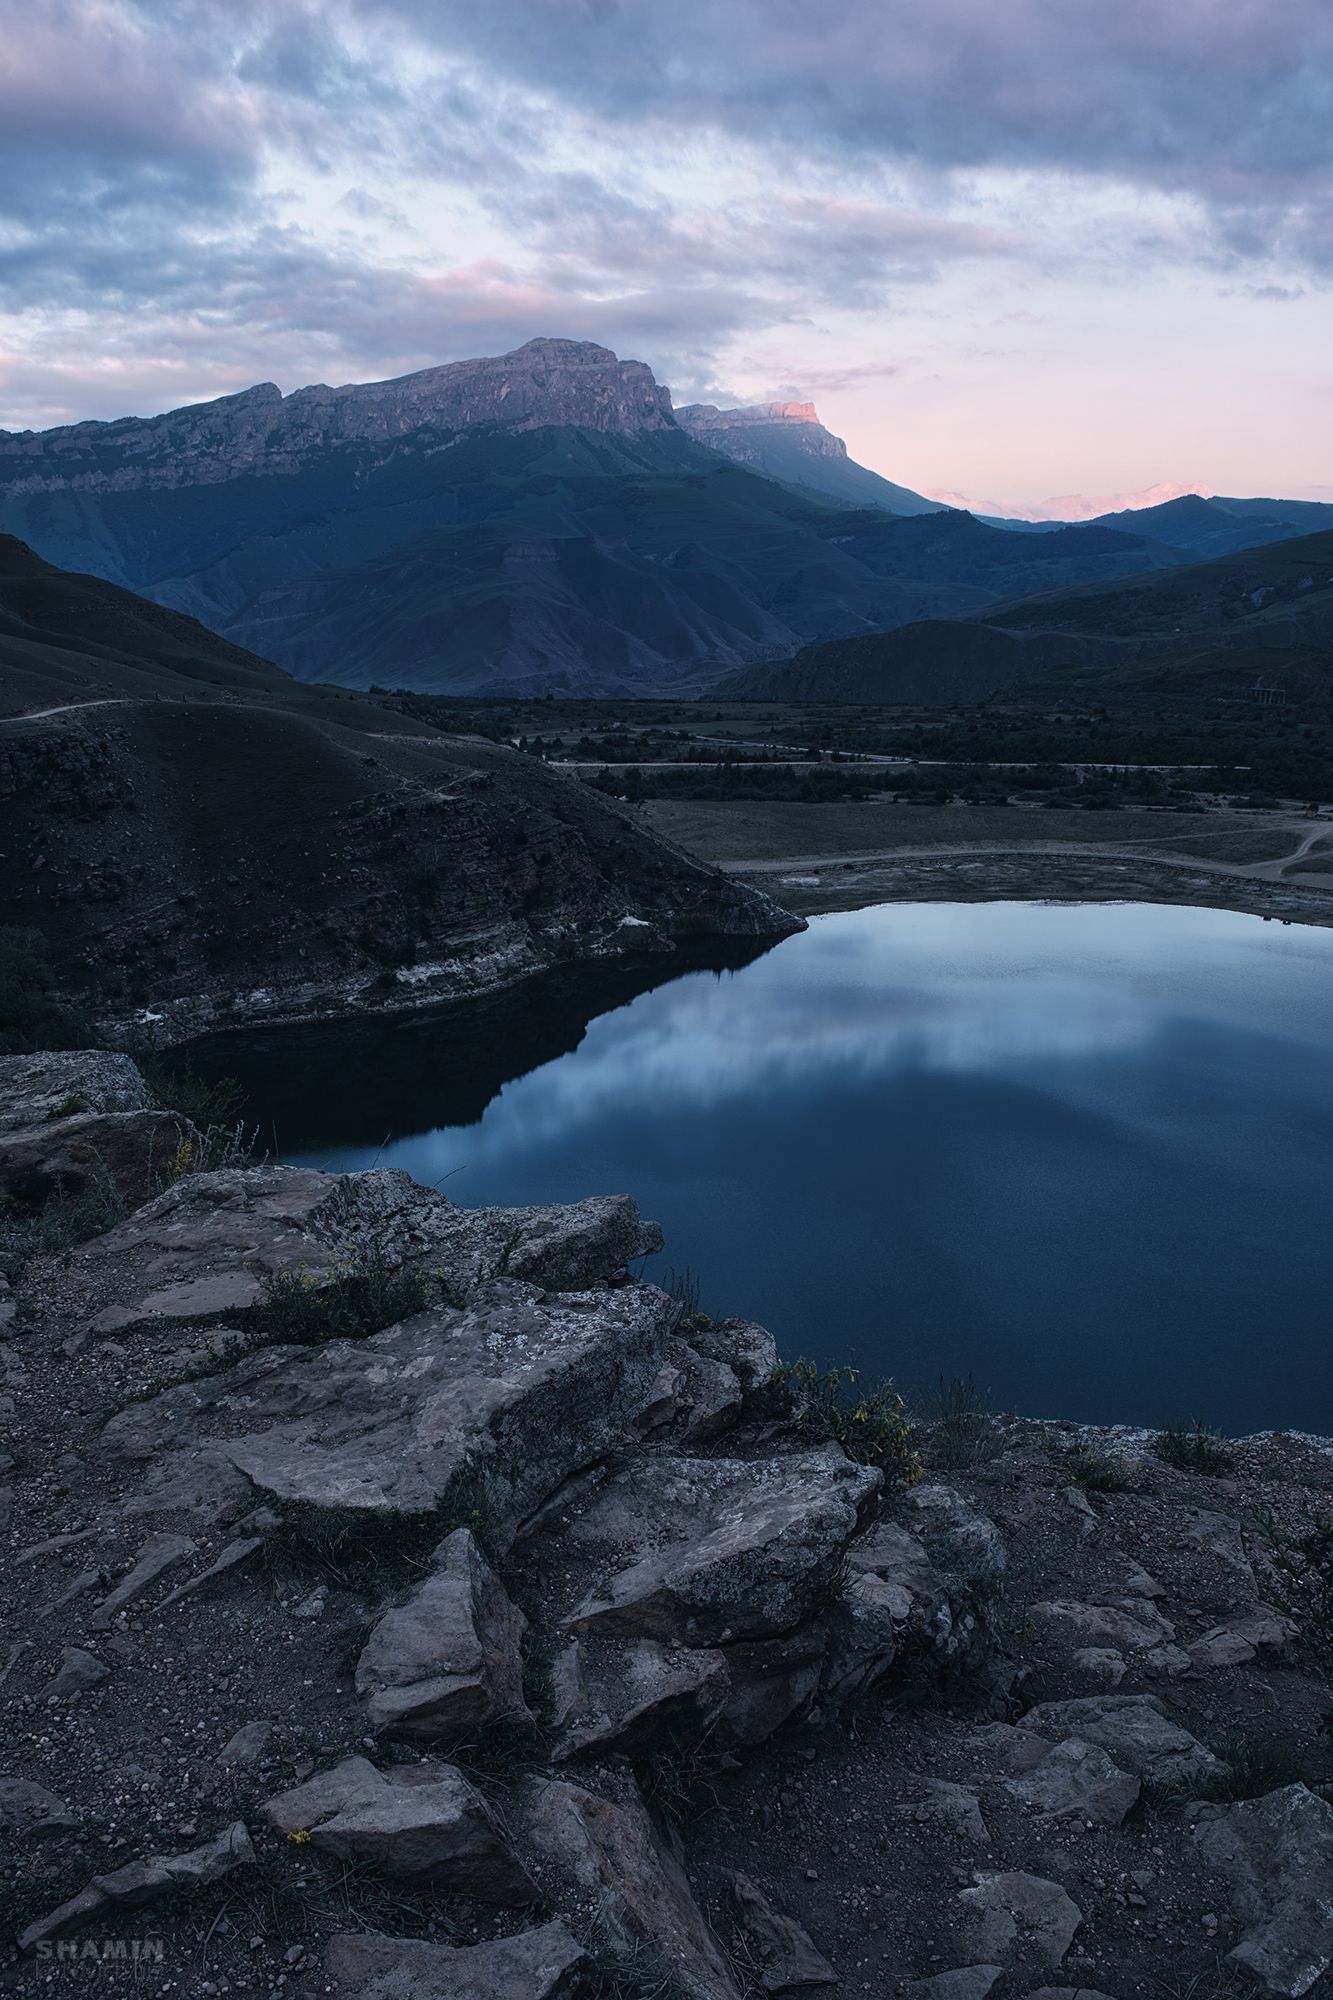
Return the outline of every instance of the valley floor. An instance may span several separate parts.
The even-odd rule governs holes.
[[[1288,921],[1333,925],[1333,819],[1311,819],[1300,813],[1219,811],[1187,813],[845,803],[649,800],[636,809],[652,830],[699,858],[764,890],[787,909],[805,915],[886,901],[1031,899],[1126,900],[1218,906]]]

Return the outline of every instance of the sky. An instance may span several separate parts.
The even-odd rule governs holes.
[[[862,462],[916,489],[1031,509],[1053,495],[1127,495],[1161,482],[1231,493],[1333,498],[1333,9],[1321,0],[855,0],[292,0],[0,0],[0,429],[161,411],[271,379],[282,387],[374,379],[551,335],[595,340],[650,364],[679,402],[809,398]]]

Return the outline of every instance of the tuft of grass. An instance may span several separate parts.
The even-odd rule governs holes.
[[[430,1300],[427,1278],[390,1263],[381,1243],[358,1246],[325,1278],[307,1269],[265,1276],[261,1283],[263,1298],[247,1312],[247,1347],[286,1345],[322,1345],[337,1339],[360,1340],[424,1309]]]
[[[1295,1624],[1301,1643],[1325,1664],[1333,1650],[1333,1520],[1307,1507],[1303,1524],[1297,1531],[1278,1524],[1271,1512],[1258,1512],[1254,1518],[1265,1545],[1263,1562],[1259,1565],[1260,1587],[1271,1604]]]
[[[678,1308],[674,1329],[683,1334],[704,1329],[712,1325],[714,1316],[704,1311],[701,1304],[702,1280],[688,1265],[679,1272],[672,1268],[666,1273],[663,1288],[676,1303]]]
[[[912,1445],[902,1399],[888,1378],[860,1386],[860,1371],[847,1365],[822,1370],[813,1362],[800,1358],[793,1362],[780,1364],[769,1387],[763,1392],[762,1409],[785,1421],[798,1436],[817,1442],[837,1442],[856,1462],[877,1466],[884,1472],[887,1492],[911,1485],[920,1475],[921,1463]]]
[[[0,1270],[13,1284],[31,1259],[59,1255],[115,1226],[126,1216],[125,1204],[109,1175],[99,1174],[91,1185],[79,1193],[70,1193],[60,1182],[37,1214],[23,1217],[12,1212],[0,1214]]]
[[[1229,1473],[1235,1465],[1234,1453],[1221,1433],[1196,1420],[1192,1424],[1167,1427],[1152,1440],[1150,1448],[1160,1460],[1178,1470],[1216,1477]]]
[[[645,1939],[626,1949],[610,1945],[595,1921],[574,1929],[579,1942],[595,1961],[588,1989],[588,2000],[685,2000],[684,1989],[674,1973],[664,1963],[657,1945]]]
[[[640,1788],[647,1802],[676,1823],[702,1818],[715,1809],[719,1800],[717,1781],[730,1764],[711,1739],[711,1727],[692,1735],[669,1733],[654,1750],[639,1772]]]
[[[1096,1507],[1108,1494],[1135,1491],[1135,1482],[1124,1459],[1116,1455],[1101,1453],[1086,1445],[1052,1452],[1052,1458],[1073,1485],[1077,1486]]]
[[[1192,1802],[1227,1804],[1258,1797],[1296,1782],[1301,1774],[1287,1755],[1246,1735],[1243,1731],[1230,1731],[1218,1740],[1214,1752],[1222,1761],[1220,1769],[1195,1773],[1158,1783],[1145,1783],[1145,1792],[1151,1802],[1163,1811],[1178,1810]]]
[[[1002,1435],[986,1406],[985,1398],[970,1374],[964,1377],[939,1377],[937,1388],[928,1404],[926,1418],[929,1436],[929,1460],[933,1468],[958,1470],[996,1458],[1002,1449]]]

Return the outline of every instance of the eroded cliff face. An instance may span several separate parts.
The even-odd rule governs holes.
[[[263,383],[232,396],[151,417],[81,423],[43,432],[0,433],[0,490],[14,496],[63,491],[99,493],[222,482],[252,471],[277,472],[295,469],[332,444],[384,442],[428,426],[448,432],[491,423],[521,430],[550,424],[628,435],[674,428],[670,396],[641,361],[623,360],[597,343],[537,338],[509,354],[450,363],[384,382],[303,388],[285,397],[275,383]]]
[[[846,442],[823,427],[814,404],[809,402],[781,401],[724,409],[709,405],[686,405],[676,412],[676,421],[690,436],[740,462],[762,465],[766,456],[767,434],[776,431],[786,434],[785,442],[795,442],[802,451],[818,457],[848,459]]]

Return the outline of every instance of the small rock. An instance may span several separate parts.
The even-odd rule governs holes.
[[[760,1960],[759,1985],[765,1993],[795,1995],[839,1984],[839,1976],[815,1947],[805,1930],[790,1917],[777,1913],[757,1886],[746,1875],[734,1874],[729,1885],[738,1921]]]
[[[1091,1678],[1113,1687],[1119,1685],[1127,1670],[1123,1654],[1113,1648],[1083,1648],[1073,1654],[1073,1664]]]
[[[225,1768],[244,1766],[258,1761],[266,1752],[274,1734],[274,1723],[266,1720],[255,1720],[240,1727],[218,1753],[217,1762]]]
[[[61,1656],[61,1665],[57,1673],[43,1690],[44,1696],[62,1698],[86,1690],[107,1678],[110,1672],[109,1667],[93,1653],[76,1647],[64,1647]]]
[[[1082,1913],[1059,1884],[1024,1872],[978,1873],[975,1887],[962,1891],[960,1899],[972,1913],[980,1946],[989,1961],[1010,1958],[1018,1944],[1020,1925],[1026,1942],[1050,1966],[1060,1965],[1082,1921]]]

